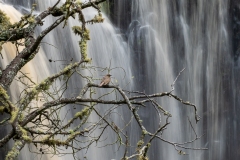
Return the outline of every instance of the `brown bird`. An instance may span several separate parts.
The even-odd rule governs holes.
[[[99,86],[105,86],[109,84],[111,80],[111,76],[112,75],[108,74],[106,75],[102,78],[101,84],[100,82]]]

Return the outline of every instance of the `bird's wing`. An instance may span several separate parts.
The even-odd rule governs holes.
[[[102,80],[99,86],[101,86],[105,84],[105,80],[107,77],[105,75],[102,79]]]
[[[104,81],[104,85],[108,85],[110,81],[110,77],[106,77]]]

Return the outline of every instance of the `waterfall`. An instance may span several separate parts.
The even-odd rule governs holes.
[[[92,65],[104,68],[111,67],[112,70],[110,72],[113,76],[112,83],[121,85],[124,88],[130,88],[132,83],[132,79],[130,67],[130,55],[127,43],[123,41],[120,33],[116,32],[113,26],[110,22],[104,15],[105,21],[103,24],[87,25],[87,27],[90,31],[91,40],[88,44],[88,55],[93,58]],[[49,75],[55,73],[73,61],[73,62],[80,61],[80,54],[78,41],[79,41],[78,37],[71,32],[71,27],[75,25],[82,25],[76,20],[68,20],[68,26],[63,29],[61,25],[58,27],[44,38],[41,47],[42,52],[39,53],[39,56],[34,58],[36,60],[30,63],[31,66],[27,66],[24,68],[32,68],[35,66],[33,70],[29,71],[32,77],[40,78],[38,82]],[[122,156],[122,148],[117,154],[116,150],[119,148],[117,146],[113,148],[109,146],[97,149],[93,146],[88,149],[88,152],[84,150],[77,154],[81,158],[86,157],[86,152],[89,159],[96,159],[100,156],[104,159],[110,159]],[[73,78],[69,79],[68,85],[68,91],[65,92],[66,97],[78,96],[80,90],[86,82],[82,82],[80,76],[73,75]],[[84,12],[86,19],[91,19],[98,13],[92,9],[86,9]],[[46,18],[43,27],[38,27],[36,35],[45,28],[49,26],[53,20],[52,18]],[[41,11],[54,4],[53,2],[43,2],[41,1],[37,3]],[[106,132],[106,142],[111,142],[117,138],[108,129]],[[100,78],[106,74],[108,70],[100,71],[91,73],[95,76]],[[63,157],[56,156],[52,157],[48,157],[48,159],[73,159],[72,155],[66,155]],[[19,158],[25,160],[32,159],[31,155],[24,154],[28,151],[23,151]],[[29,12],[29,5],[25,6],[14,6],[22,12]],[[122,127],[124,124],[116,117],[111,117],[112,121]],[[98,106],[102,113],[108,109],[108,105]],[[77,111],[73,109],[67,117],[68,118],[72,117]],[[97,94],[103,94],[107,92],[100,89]],[[116,112],[123,114],[124,111],[119,108]],[[14,88],[20,88],[17,84],[10,90],[14,92]],[[59,115],[64,118],[67,110]],[[7,52],[3,53],[4,57],[11,53]],[[15,92],[17,98],[21,91]],[[90,119],[97,119],[93,115]],[[110,149],[111,153],[105,155]],[[39,57],[45,57],[40,61]],[[104,143],[99,142],[99,146]],[[21,14],[18,13],[18,19]],[[84,72],[85,75],[90,73]],[[8,13],[8,9],[4,11]],[[34,14],[38,14],[37,10]],[[95,81],[95,83],[99,83],[99,81]],[[113,100],[115,96],[111,96]],[[43,72],[43,73],[36,72],[38,71]],[[6,45],[4,48],[8,48]],[[41,158],[40,154],[38,157]]]
[[[172,146],[160,141],[154,141],[149,152],[149,158],[153,160],[159,159],[163,160],[167,159],[172,160],[179,159],[200,160],[204,159],[213,160],[239,159],[238,133],[240,128],[238,115],[240,102],[238,98],[239,92],[239,60],[234,56],[232,45],[232,28],[231,1],[221,0],[197,0],[193,1],[187,0],[141,0],[123,1],[111,0],[113,4],[109,17],[116,18],[111,22],[106,16],[104,24],[89,25],[91,37],[88,48],[88,55],[93,58],[93,64],[97,66],[108,67],[111,62],[111,67],[124,67],[127,79],[121,80],[125,73],[119,73],[119,70],[113,70],[111,74],[114,75],[114,83],[118,83],[125,87],[130,81],[128,88],[149,93],[170,91],[172,83],[180,71],[185,68],[176,82],[174,93],[180,97],[193,103],[198,107],[198,112],[202,118],[198,124],[192,123],[198,135],[205,134],[201,139],[188,146],[197,148],[204,147],[210,148],[206,151],[197,151],[187,150],[188,155],[181,157]],[[73,35],[69,27],[63,28],[61,26],[48,35],[44,41],[50,44],[43,43],[40,57],[45,63],[45,69],[38,70],[36,65],[26,66],[26,70],[31,68],[32,77],[41,78],[36,75],[42,75],[44,77],[57,71],[71,60],[78,61],[80,57],[76,36]],[[194,137],[194,133],[190,126],[187,115],[194,123],[193,110],[188,107],[169,99],[159,98],[158,101],[172,114],[171,123],[168,128],[163,134],[164,138],[171,141],[180,142],[188,141]],[[100,155],[102,160],[119,159],[123,151],[116,152],[117,148],[107,148],[97,149],[89,148],[88,155],[89,159],[100,159],[94,155]],[[143,118],[143,123],[150,132],[158,125],[155,111],[151,109],[147,112],[143,111],[139,113]],[[84,84],[75,76],[69,83],[71,91],[67,93],[76,96],[79,90]],[[136,144],[140,135],[138,127],[133,123],[128,130],[131,143]],[[50,1],[38,1],[40,11],[50,6]],[[31,1],[25,2],[10,0],[29,9]],[[89,18],[95,14],[91,9],[83,13]],[[28,156],[24,155],[27,151],[21,154],[22,159],[32,159]],[[128,16],[125,21],[121,16],[115,16],[123,13]],[[43,27],[39,31],[50,23],[52,19],[47,19]],[[69,21],[69,26],[77,25],[77,21]],[[97,77],[103,76],[106,72],[100,73],[95,73]],[[128,153],[134,153],[136,148],[132,147]],[[118,110],[123,114],[127,114],[127,110]],[[42,67],[39,60],[33,63]],[[60,159],[72,159],[71,155]],[[4,51],[3,55],[8,55],[9,51]],[[50,64],[49,59],[56,61]],[[109,131],[110,139],[114,139]],[[117,124],[118,119],[113,117]],[[1,65],[5,65],[1,60]],[[127,120],[130,115],[126,115]],[[101,90],[97,93],[102,94]],[[18,9],[24,8],[18,6]]]
[[[202,146],[210,149],[207,151],[188,151],[190,155],[181,157],[178,155],[172,146],[168,147],[167,144],[160,143],[153,147],[154,151],[150,157],[153,159],[187,159],[192,160],[211,159],[234,159],[237,153],[230,150],[235,150],[236,144],[232,133],[237,132],[236,127],[236,117],[232,117],[232,110],[237,106],[235,88],[238,84],[234,84],[234,73],[236,73],[232,53],[231,39],[230,2],[221,0],[206,1],[202,0],[191,1],[187,0],[172,1],[166,0],[132,0],[132,7],[131,22],[127,31],[129,44],[133,50],[135,58],[132,65],[140,69],[138,78],[142,80],[139,85],[139,89],[143,84],[149,92],[165,89],[164,86],[169,87],[171,83],[181,69],[186,68],[176,83],[175,90],[176,94],[196,104],[202,119],[199,124],[195,126],[197,133],[206,135],[202,139],[189,146],[192,147]],[[192,111],[181,105],[172,105],[165,103],[165,107],[170,107],[173,115],[180,122],[172,120],[171,126],[164,136],[167,139],[175,141],[188,141],[194,134],[190,127],[186,116],[191,114]],[[152,115],[154,111],[147,114]]]
[[[40,54],[36,55],[35,59],[34,59],[29,63],[24,66],[21,71],[26,74],[35,82],[40,82],[44,78],[50,75],[49,68],[50,68],[46,62],[48,61],[48,60],[45,55],[43,49],[42,51],[42,47],[39,51]],[[3,48],[1,52],[3,56],[3,59],[1,59],[0,67],[5,68],[17,54],[17,53],[16,49],[14,45],[10,43],[3,44]],[[5,12],[9,16],[11,23],[13,23],[19,21],[22,15],[16,9],[11,6],[0,3],[0,9]],[[10,96],[14,103],[18,101],[21,93],[25,87],[21,83],[16,80],[14,80],[10,87]],[[37,156],[33,154],[30,154],[28,148],[29,147],[24,147],[22,151],[22,154],[18,157],[21,159],[30,160],[32,159]],[[0,135],[1,137],[9,133],[10,129],[8,128],[1,128],[1,133]],[[23,75],[18,73],[17,77],[21,77]],[[13,145],[13,141],[10,141],[10,145]],[[3,160],[6,153],[4,153],[2,158]],[[23,48],[24,47],[20,47],[20,52]],[[8,146],[5,146],[5,147],[7,151]],[[29,154],[25,154],[25,153],[29,153]],[[41,68],[41,70],[38,69]]]

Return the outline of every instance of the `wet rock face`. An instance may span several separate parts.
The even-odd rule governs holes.
[[[109,16],[111,20],[112,23],[118,28],[119,28],[122,33],[124,33],[127,29],[131,21],[132,17],[132,6],[133,0],[120,0],[122,1],[116,0],[109,0]]]
[[[231,24],[232,29],[233,37],[232,35],[233,43],[233,50],[234,60],[237,61],[239,57],[240,53],[240,3],[236,0],[232,0],[231,3],[230,13],[231,11],[232,26]]]

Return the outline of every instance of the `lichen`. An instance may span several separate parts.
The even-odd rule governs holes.
[[[25,117],[23,113],[21,113],[19,117],[19,122],[22,122],[23,121]]]
[[[73,130],[69,130],[69,133],[72,134],[75,132]]]
[[[0,10],[0,30],[4,30],[8,29],[11,25],[9,17],[7,17],[7,16],[4,12]]]
[[[80,27],[81,26],[73,26],[72,29],[75,34],[80,36],[81,38],[81,40],[79,42],[80,51],[82,59],[87,62],[91,62],[91,59],[87,57],[87,41],[90,40],[90,31],[88,29]]]
[[[92,22],[97,23],[103,23],[104,19],[105,18],[103,18],[101,13],[97,14],[99,15],[95,15],[95,16],[92,20]]]
[[[49,79],[47,79],[42,82],[37,86],[36,85],[36,89],[37,91],[42,90],[48,90],[50,86],[52,83]]]
[[[147,157],[145,157],[141,155],[139,155],[137,159],[138,160],[149,160],[149,158]]]
[[[148,134],[147,130],[144,130],[142,131],[144,135]]]
[[[144,141],[143,140],[139,140],[137,144],[137,147],[141,147],[144,143]]]
[[[69,0],[66,0],[65,4],[61,7],[61,10],[66,13],[66,18],[64,22],[63,28],[67,25],[67,21],[70,16],[71,16],[70,11],[72,4],[73,3]]]
[[[91,60],[92,59],[88,58],[87,53],[87,41],[83,40],[82,39],[79,43],[81,53],[82,57],[82,59],[88,63],[92,62],[91,61]]]
[[[3,89],[0,85],[0,97],[2,97],[6,100],[9,100],[9,97],[5,89]]]
[[[73,64],[70,64],[66,66],[63,70],[63,72],[65,72],[63,75],[63,80],[65,80],[71,76],[72,74],[72,70],[71,70],[73,66]]]
[[[185,152],[181,150],[179,150],[178,153],[180,155],[186,155],[186,152]]]
[[[79,132],[75,132],[71,134],[65,142],[65,144],[67,144],[71,141],[78,135],[81,133]]]
[[[9,121],[9,123],[13,123],[17,117],[19,112],[19,108],[15,108],[15,110],[12,110],[11,113],[11,117]]]
[[[72,28],[73,32],[77,35],[81,35],[82,33],[82,27],[78,26],[73,26]]]
[[[4,106],[0,106],[0,112],[2,115],[5,109],[5,107]]]
[[[6,160],[12,160],[16,158],[19,154],[19,146],[22,146],[22,142],[20,141],[16,141],[14,144],[14,145],[11,151],[9,151],[5,159]]]
[[[44,143],[50,146],[55,146],[55,145],[59,146],[63,146],[67,144],[63,141],[61,141],[57,139],[47,139],[43,141]]]
[[[25,129],[18,125],[19,128],[21,132],[23,140],[24,140],[28,143],[31,143],[32,141],[32,140],[28,135],[28,133]]]
[[[147,143],[147,147],[148,149],[151,145],[151,143]]]
[[[20,105],[23,106],[23,109],[26,109],[27,105],[42,91],[48,90],[52,83],[53,83],[50,79],[46,79],[40,83],[33,88],[32,90],[27,93],[27,95],[20,100]]]
[[[29,16],[31,17],[27,18],[27,20],[29,23],[30,24],[36,23],[35,18],[34,16]]]
[[[66,145],[73,140],[76,136],[80,134],[80,132],[75,132],[72,130],[68,131],[71,133],[69,137],[64,141],[63,141],[56,139],[49,139],[49,136],[43,139],[42,142],[46,144],[46,145],[53,146],[57,145],[58,146],[62,146]]]
[[[89,113],[89,107],[85,107],[82,111],[76,113],[74,117],[77,118],[77,116],[80,120],[84,118],[83,117],[88,115]]]
[[[87,58],[87,42],[83,40],[81,40],[79,44],[81,53],[84,60],[85,59]]]
[[[85,29],[83,33],[83,37],[87,40],[90,40],[90,31],[87,29]]]

